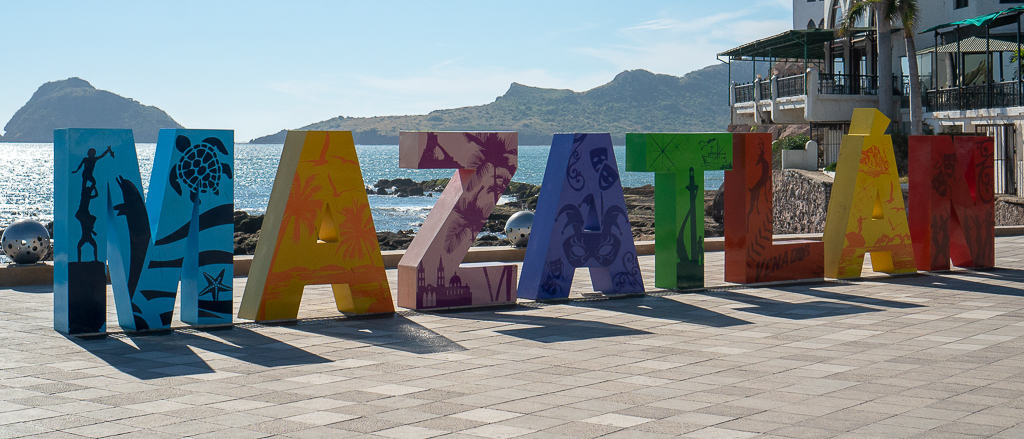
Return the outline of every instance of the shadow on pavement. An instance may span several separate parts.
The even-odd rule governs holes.
[[[14,291],[23,293],[36,294],[53,294],[53,285],[26,285],[24,286],[18,286],[4,287],[7,289]]]
[[[1010,280],[1019,281],[1024,279],[1024,270],[1020,269],[1006,268],[997,268],[999,267],[985,270],[959,270],[937,273],[935,274],[948,274],[973,277],[984,279],[1001,280]]]
[[[865,305],[889,308],[906,309],[923,307],[924,305],[913,303],[870,297],[854,295],[832,291],[823,290],[821,285],[816,287],[786,287],[777,288],[775,289],[791,293],[844,302],[850,302]]]
[[[881,309],[851,304],[827,301],[795,302],[787,302],[743,293],[735,291],[702,291],[697,293],[748,304],[753,306],[733,309],[741,311],[770,317],[783,318],[793,320],[801,320],[839,316],[882,311]]]
[[[160,335],[126,336],[114,336],[97,339],[84,339],[68,337],[71,341],[122,372],[143,380],[216,372],[191,348],[196,348],[249,363],[267,367],[299,365],[330,362],[328,359],[248,329],[236,327],[209,332],[202,332],[194,330],[178,330]]]
[[[288,327],[296,330],[341,339],[418,354],[460,351],[467,350],[463,346],[399,314],[390,314],[368,318],[342,319],[331,319],[315,321],[304,321]]]
[[[751,322],[686,303],[660,296],[640,296],[609,300],[570,303],[574,306],[598,309],[623,313],[648,318],[672,320],[679,322],[715,327],[725,327],[748,324]]]
[[[530,311],[536,309],[520,306],[500,310],[478,311],[447,312],[443,315],[448,318],[505,323],[512,327],[469,328],[469,330],[478,330],[485,329],[502,334],[528,340],[545,343],[586,340],[600,338],[649,334],[649,332],[624,326],[596,321],[574,319],[569,317],[551,317],[535,315],[530,315]],[[509,309],[515,313],[507,313]]]
[[[1015,296],[1024,296],[1024,290],[991,283],[974,281],[953,276],[969,277],[994,281],[1011,280],[1011,276],[1019,276],[1024,277],[1024,271],[1018,270],[997,269],[997,270],[980,272],[976,271],[955,271],[930,274],[926,273],[919,276],[904,278],[896,278],[873,280],[871,281],[878,282],[946,289],[976,293]],[[989,274],[996,274],[990,277]]]

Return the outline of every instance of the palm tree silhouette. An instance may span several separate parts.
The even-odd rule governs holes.
[[[294,195],[290,197],[288,204],[288,212],[292,217],[292,230],[293,240],[298,241],[302,238],[302,234],[303,229],[308,229],[311,233],[315,233],[318,225],[316,221],[324,205],[316,195],[320,191],[322,187],[315,183],[316,175],[310,175],[302,182],[297,174],[293,182],[293,191]]]

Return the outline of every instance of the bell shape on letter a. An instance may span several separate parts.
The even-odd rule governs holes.
[[[916,271],[912,244],[901,187],[899,183],[891,138],[884,132],[890,120],[876,109],[854,109],[849,135],[843,137],[824,230],[825,254],[825,276],[835,278],[855,278],[861,276],[864,253],[871,253],[872,268],[876,271],[894,274],[912,273]]]

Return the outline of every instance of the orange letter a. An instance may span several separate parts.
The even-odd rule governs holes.
[[[287,137],[240,308],[239,317],[260,321],[296,319],[304,285],[331,284],[338,311],[356,313],[394,312],[394,307],[352,137],[350,132],[289,131]]]

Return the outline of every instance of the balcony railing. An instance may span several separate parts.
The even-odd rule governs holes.
[[[1019,83],[1014,81],[966,86],[961,88],[952,88],[933,90],[925,91],[925,100],[928,111],[953,111],[1020,106],[1022,103]]]
[[[754,83],[747,83],[745,84],[739,84],[734,87],[735,101],[736,103],[753,102],[754,100]]]
[[[819,73],[819,79],[818,90],[819,94],[844,95],[877,95],[877,76],[873,75],[856,75],[823,73]]]
[[[806,94],[805,85],[805,81],[806,75],[802,74],[801,75],[791,76],[777,79],[778,98],[779,97],[800,96]]]
[[[806,95],[809,87],[813,87],[813,84],[807,84],[808,75],[801,74],[774,79],[777,85],[776,92],[772,93],[772,81],[768,80],[734,85],[734,97],[736,103],[754,102],[755,98],[755,91],[759,91],[760,100],[770,100],[786,97]],[[834,95],[877,95],[878,87],[878,77],[874,75],[857,75],[818,73],[818,81],[817,88],[819,94]],[[908,94],[908,82],[907,77],[893,76],[890,86],[895,96],[902,96]]]

